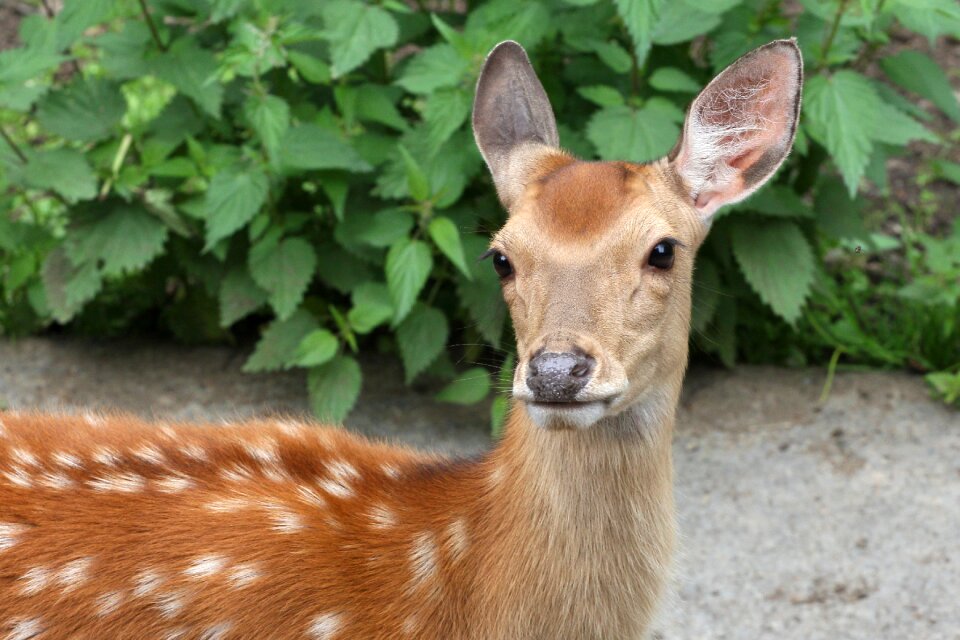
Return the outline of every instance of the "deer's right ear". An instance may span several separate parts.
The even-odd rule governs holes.
[[[492,175],[500,201],[508,208],[521,193],[544,156],[559,153],[559,138],[555,118],[547,96],[531,65],[524,49],[516,42],[506,41],[497,45],[487,57],[478,82],[474,104],[472,121],[475,138],[480,151]]]

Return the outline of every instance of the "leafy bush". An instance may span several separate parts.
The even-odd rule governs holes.
[[[246,371],[305,367],[314,409],[321,416],[340,420],[355,402],[363,377],[354,355],[365,348],[399,353],[409,382],[426,372],[453,382],[438,397],[445,402],[475,402],[487,396],[494,382],[487,366],[458,372],[445,345],[461,344],[463,362],[487,362],[509,340],[496,277],[474,260],[503,216],[467,125],[474,84],[486,52],[498,41],[515,38],[527,47],[553,102],[564,146],[584,158],[651,160],[669,151],[679,134],[685,107],[705,81],[740,54],[771,39],[798,36],[809,75],[796,151],[774,183],[748,201],[721,214],[698,264],[694,322],[698,346],[728,362],[757,350],[736,336],[804,355],[839,346],[870,361],[902,364],[903,354],[890,358],[845,329],[859,312],[846,293],[870,289],[856,268],[831,277],[819,258],[831,250],[853,261],[889,249],[890,238],[865,231],[852,198],[867,181],[884,188],[884,162],[913,140],[944,143],[923,124],[931,117],[912,98],[919,96],[959,123],[960,108],[942,69],[921,53],[910,51],[879,58],[884,80],[863,74],[899,28],[929,37],[960,34],[960,10],[954,0],[803,0],[800,15],[788,15],[785,3],[767,0],[547,0],[478,2],[466,13],[449,9],[457,3],[340,0],[69,0],[56,17],[31,16],[21,24],[22,47],[0,53],[0,122],[7,145],[0,145],[0,324],[8,333],[26,333],[56,323],[102,336],[144,327],[190,341],[227,340],[254,332],[260,338]],[[926,340],[957,342],[956,297],[928,319],[943,331]],[[920,297],[936,281],[917,280],[895,295]],[[931,245],[902,244],[916,249],[909,259],[932,264]],[[924,365],[945,370],[953,365],[944,357]],[[818,326],[817,339],[806,338],[808,326]],[[889,318],[882,305],[870,311]]]

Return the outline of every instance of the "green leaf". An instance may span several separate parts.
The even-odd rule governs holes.
[[[86,158],[77,150],[66,148],[35,151],[27,150],[28,163],[23,169],[23,179],[28,186],[39,189],[49,189],[58,193],[71,202],[79,200],[89,200],[97,195],[96,178]]]
[[[281,141],[289,128],[290,122],[290,108],[284,99],[271,95],[251,95],[244,104],[245,115],[265,148],[272,157],[276,155]]]
[[[246,6],[249,0],[210,0],[210,9],[211,7],[210,18],[211,22],[216,23],[220,22],[226,19],[231,18],[240,13]]]
[[[317,260],[315,252],[309,243],[301,238],[289,238],[279,242],[263,241],[251,248],[249,256],[249,268],[254,281],[268,293],[268,300],[280,319],[287,319],[299,306],[316,270]]]
[[[109,17],[117,4],[113,0],[66,0],[61,11],[55,17],[57,41],[57,48],[61,50],[66,49],[76,41],[87,29],[104,21]]]
[[[267,300],[267,293],[256,284],[245,268],[233,268],[225,277],[222,282],[219,293],[220,315],[220,326],[226,328],[243,318],[262,306]]]
[[[459,232],[453,221],[446,217],[438,216],[431,221],[428,228],[429,234],[436,245],[440,250],[467,278],[472,280],[472,275],[466,263]]]
[[[835,178],[822,178],[816,194],[815,205],[818,229],[837,239],[864,240],[869,237],[864,225],[861,209],[861,200],[850,197],[840,180]]]
[[[408,384],[419,374],[426,369],[440,353],[445,346],[449,331],[446,316],[437,309],[418,303],[413,308],[404,321],[400,323],[396,330],[396,337],[405,371],[405,377]]]
[[[142,208],[133,204],[117,203],[105,211],[100,206],[86,210],[70,228],[64,246],[74,265],[97,264],[105,276],[116,276],[141,270],[158,255],[162,252],[168,235],[168,229],[161,221]]]
[[[395,311],[393,323],[397,324],[406,317],[427,280],[433,265],[433,261],[429,247],[423,241],[403,239],[392,246],[387,255],[385,269],[387,283]]]
[[[336,337],[329,331],[325,329],[317,329],[306,335],[299,344],[295,357],[296,365],[304,367],[313,367],[328,363],[336,354],[338,343]]]
[[[230,235],[248,223],[265,203],[269,187],[268,178],[263,172],[252,168],[248,169],[231,168],[223,171],[214,176],[207,191],[203,205],[207,224],[206,248],[209,249],[220,240]]]
[[[314,124],[302,124],[289,129],[283,139],[280,152],[284,166],[289,170],[345,169],[356,172],[370,171],[371,167],[361,158],[350,144],[335,133]]]
[[[587,127],[587,136],[596,147],[602,159],[642,162],[658,158],[669,152],[679,136],[681,130],[667,111],[647,105],[638,110],[625,106],[607,107],[594,114]]]
[[[428,96],[422,115],[427,124],[428,136],[428,144],[432,150],[436,150],[448,140],[452,134],[461,127],[469,115],[471,107],[471,98],[466,92],[458,88],[439,90]]]
[[[671,67],[660,67],[653,72],[649,79],[649,84],[654,88],[660,91],[691,93],[698,93],[702,85],[681,70]]]
[[[359,396],[362,384],[362,372],[356,360],[349,356],[341,355],[323,365],[312,369],[308,375],[308,387],[311,410],[318,419],[335,423],[341,422],[354,406]]]
[[[422,94],[430,94],[440,88],[457,86],[462,82],[470,67],[469,61],[461,57],[452,46],[445,44],[439,44],[428,48],[415,55],[406,66],[403,73],[396,83],[411,93]]]
[[[719,272],[715,262],[705,257],[698,257],[696,263],[694,274],[691,326],[695,332],[703,332],[714,318],[721,294],[721,282]]]
[[[399,131],[403,132],[409,129],[408,123],[399,112],[395,104],[397,97],[402,94],[397,88],[383,85],[366,84],[356,88],[356,116],[363,121],[380,123]]]
[[[480,255],[488,246],[487,239],[478,235],[467,234],[462,238],[466,255],[472,258],[468,264],[474,278],[470,280],[461,276],[457,278],[457,290],[460,301],[483,338],[495,348],[499,348],[505,324],[507,310],[502,294],[501,282],[488,260],[479,262],[474,257]]]
[[[431,196],[431,189],[427,177],[417,161],[407,150],[401,143],[397,148],[403,160],[406,169],[408,190],[412,198],[418,202],[426,201]]]
[[[927,37],[932,47],[940,35],[949,34],[955,37],[960,37],[960,7],[955,0],[900,0],[893,4],[892,10],[897,19],[906,27]]]
[[[778,315],[793,325],[799,317],[814,278],[815,266],[813,253],[804,235],[794,223],[786,221],[744,221],[736,221],[732,228],[732,246],[734,255],[747,281],[765,303],[769,305]]]
[[[605,85],[594,85],[592,86],[581,87],[577,89],[578,93],[586,99],[595,104],[602,107],[619,106],[624,105],[624,99],[621,93],[615,88]]]
[[[86,302],[93,298],[102,288],[102,279],[96,265],[90,264],[77,268],[72,264],[63,248],[59,247],[48,254],[42,269],[42,280],[47,302],[54,319],[64,324],[74,317],[82,308]]]
[[[785,185],[772,183],[763,187],[744,201],[736,204],[726,211],[746,211],[779,217],[810,218],[814,215],[813,211],[794,190]],[[717,217],[724,215],[723,210]]]
[[[435,397],[437,401],[455,404],[468,405],[477,403],[485,399],[489,393],[491,386],[490,373],[484,367],[475,367],[462,372],[459,377],[444,388]]]
[[[267,327],[256,347],[254,352],[244,365],[243,371],[249,373],[280,370],[290,368],[296,364],[296,353],[303,338],[318,328],[318,324],[314,317],[307,311],[300,309],[285,320],[276,320]]]
[[[880,59],[880,66],[891,80],[911,92],[928,99],[956,122],[960,122],[960,104],[946,75],[937,63],[927,56],[917,51],[906,50],[896,55]]]
[[[618,74],[624,74],[629,72],[632,66],[632,58],[628,51],[615,42],[606,42],[598,40],[594,43],[593,48],[602,62]]]
[[[325,85],[330,83],[331,77],[331,73],[329,65],[324,61],[305,53],[297,51],[288,51],[287,55],[290,61],[303,78],[312,83]]]
[[[634,43],[638,65],[643,66],[652,44],[653,32],[661,10],[666,4],[666,0],[615,0],[616,7]]]
[[[331,69],[334,78],[342,76],[361,65],[378,49],[392,46],[396,41],[399,33],[397,23],[389,13],[378,6],[366,4],[357,0],[324,0],[321,11],[326,27],[325,35],[329,42],[332,62]]]
[[[367,282],[354,289],[351,296],[353,306],[346,317],[356,333],[363,334],[368,333],[378,326],[388,321],[394,314],[392,301],[386,285],[376,282]]]
[[[75,80],[61,90],[50,93],[38,104],[37,119],[40,125],[47,131],[68,139],[86,142],[96,141],[110,136],[123,117],[127,106],[117,84],[100,78],[80,78]]]
[[[682,0],[663,3],[660,7],[652,37],[652,41],[659,45],[672,45],[690,41],[699,36],[709,32],[722,23],[722,17],[719,13],[700,10],[700,5],[710,5],[702,2],[693,3]]]
[[[193,37],[185,36],[174,42],[168,51],[154,60],[153,69],[157,76],[173,85],[181,92],[199,105],[202,109],[215,118],[219,118],[224,90],[217,77],[217,63],[215,57],[209,50],[203,49]]]

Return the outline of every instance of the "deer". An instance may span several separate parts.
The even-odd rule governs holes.
[[[508,217],[488,248],[515,328],[517,359],[505,432],[489,451],[472,459],[445,458],[288,417],[247,419],[227,425],[150,422],[122,414],[0,412],[0,637],[5,639],[320,640],[417,638],[421,640],[632,639],[645,638],[669,583],[676,540],[671,439],[687,361],[694,259],[718,208],[746,197],[771,178],[791,150],[799,114],[804,64],[793,39],[774,41],[741,57],[713,79],[691,103],[678,143],[666,157],[648,163],[580,160],[562,150],[550,102],[522,46],[509,40],[492,49],[478,78],[472,121],[475,138]]]

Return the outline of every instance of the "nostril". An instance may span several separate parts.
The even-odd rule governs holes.
[[[578,350],[576,354],[576,362],[570,371],[570,375],[575,377],[582,378],[590,375],[594,369],[595,361],[592,357]]]

